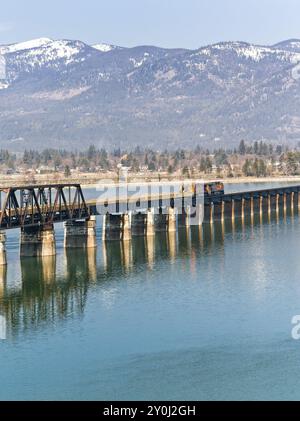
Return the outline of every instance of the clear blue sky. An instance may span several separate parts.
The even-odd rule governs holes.
[[[82,1],[68,0],[54,0],[43,2],[36,0],[2,0],[0,15],[0,44],[41,37],[79,39],[88,43],[107,42],[127,46],[147,44],[169,47],[178,47],[196,48],[203,45],[219,41],[230,40],[240,40],[265,44],[271,44],[289,38],[300,38],[300,0],[104,0],[86,0]]]

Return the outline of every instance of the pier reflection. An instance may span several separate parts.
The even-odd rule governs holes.
[[[0,300],[2,299],[5,294],[6,287],[7,281],[7,266],[5,265],[1,266],[0,267]]]
[[[20,260],[20,282],[21,288],[16,289],[8,278],[6,266],[0,267],[0,314],[7,318],[8,337],[53,325],[62,320],[81,317],[85,310],[89,293],[91,287],[102,287],[104,283],[122,281],[134,271],[152,269],[164,262],[174,263],[179,259],[184,269],[189,271],[195,278],[203,276],[197,270],[197,260],[210,254],[218,253],[225,256],[226,244],[237,240],[251,238],[258,229],[259,235],[266,235],[267,230],[260,230],[264,225],[277,226],[286,222],[295,223],[297,212],[288,209],[284,212],[267,212],[262,214],[246,215],[242,218],[226,218],[222,221],[217,221],[213,224],[207,222],[201,226],[191,226],[189,230],[184,227],[175,232],[160,232],[148,237],[135,237],[130,241],[118,242],[120,241],[101,242],[98,247],[85,250],[75,249],[65,249],[61,255],[39,259],[35,258],[28,258]],[[223,268],[221,262],[220,272],[221,281]],[[214,259],[210,259],[209,264],[214,264]],[[99,257],[97,261],[97,252]]]

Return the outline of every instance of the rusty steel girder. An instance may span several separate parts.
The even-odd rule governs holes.
[[[0,188],[0,229],[6,229],[22,227],[32,225],[52,223],[85,218],[89,217],[89,209],[86,203],[80,184],[54,184],[52,185],[43,185],[25,186],[6,188]]]

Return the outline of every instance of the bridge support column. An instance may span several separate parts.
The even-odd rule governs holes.
[[[162,209],[160,209],[158,214],[155,214],[154,217],[154,227],[155,231],[160,232],[165,232],[167,231],[168,223],[168,215],[164,213]]]
[[[132,237],[139,236],[144,236],[146,231],[146,221],[147,215],[139,212],[139,213],[132,214],[131,219],[131,233]]]
[[[214,206],[214,220],[222,220],[224,217],[223,212],[224,214],[224,210],[223,203],[225,202],[221,202],[219,203],[215,203]]]
[[[295,199],[294,201],[295,195],[295,193],[293,192],[291,192],[291,210],[294,211],[294,205]]]
[[[259,198],[259,213],[261,217],[263,213],[263,198],[261,195]]]
[[[56,254],[55,243],[55,238],[54,227],[52,223],[49,224],[32,226],[30,226],[21,228],[20,247],[20,257],[34,257],[53,256]]]
[[[178,214],[178,225],[182,227],[190,227],[190,206],[187,206],[187,209],[183,208],[182,207],[182,212],[179,216]]]
[[[108,213],[103,216],[103,218],[102,237],[103,241],[116,240],[120,240],[120,216],[118,215],[112,215]]]
[[[265,213],[263,214],[268,213],[269,207],[269,195],[267,196],[262,196],[262,212]]]
[[[210,203],[206,203],[202,206],[204,207],[204,211],[203,222],[205,223],[209,223],[210,221],[210,211],[211,205]]]
[[[245,200],[243,196],[241,204],[241,218],[244,219],[245,215]]]
[[[231,215],[232,221],[235,221],[235,202],[233,199],[231,203],[232,210]]]
[[[242,218],[243,214],[243,202],[242,197],[241,199],[237,200],[234,201],[234,217],[241,218]]]
[[[214,203],[211,203],[210,206],[210,224],[213,224],[214,222]]]
[[[251,218],[255,217],[254,216],[254,199],[251,195],[250,202],[250,210]]]
[[[92,216],[87,220],[67,221],[64,225],[65,229],[64,246],[66,248],[92,248],[97,246],[96,235],[96,217]]]
[[[5,266],[7,263],[6,246],[6,234],[4,231],[0,231],[0,266]]]
[[[121,238],[123,241],[127,241],[131,240],[132,236],[131,235],[131,220],[132,214],[130,213],[125,213],[127,214],[123,214],[121,220],[122,221],[121,228]]]
[[[168,232],[176,232],[177,226],[177,213],[175,208],[170,207],[168,210]]]
[[[288,194],[284,193],[283,198],[283,207],[284,215],[286,214],[287,208],[287,195]]]
[[[102,236],[104,241],[119,240],[127,241],[131,239],[131,213],[121,214],[116,215],[107,213],[103,219],[103,232]]]
[[[231,200],[229,201],[223,202],[224,204],[224,216],[229,218],[230,217],[231,219],[232,215],[232,202]]]
[[[278,194],[276,194],[276,213],[279,214],[279,205],[280,195]]]
[[[269,210],[269,215],[271,216],[274,212],[276,209],[276,196],[270,194],[269,198],[270,202],[269,207],[270,205]]]
[[[147,210],[146,219],[146,234],[147,236],[151,236],[155,235],[155,217],[154,208],[151,208]]]
[[[197,204],[196,210],[196,214],[194,215],[195,221],[194,225],[202,226],[204,220],[205,214],[205,207],[204,203],[199,203],[201,204]]]
[[[270,218],[271,215],[271,196],[269,193],[268,198],[268,214]]]
[[[251,201],[249,197],[245,197],[244,200],[244,207],[243,205],[244,211],[244,216],[249,216],[251,213]]]

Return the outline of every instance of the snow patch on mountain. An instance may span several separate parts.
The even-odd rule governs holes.
[[[65,64],[67,65],[76,61],[77,62],[84,61],[86,58],[78,56],[85,50],[86,46],[85,44],[79,41],[58,40],[56,41],[50,41],[49,43],[33,48],[29,50],[19,52],[15,62],[16,64],[21,63],[25,63],[25,68],[41,68],[50,64],[58,65],[59,60],[64,60]]]
[[[145,52],[143,58],[139,59],[141,60],[137,60],[134,58],[130,58],[129,61],[133,64],[134,68],[138,68],[142,66],[148,59],[150,56],[151,55],[147,52]]]
[[[7,82],[0,81],[0,90],[7,89],[9,87],[9,83]]]
[[[258,46],[242,42],[221,42],[208,47],[201,48],[195,55],[205,55],[210,56],[218,54],[218,51],[227,52],[231,52],[236,53],[239,57],[243,57],[251,60],[258,63],[264,59],[272,56],[279,60],[293,63],[298,62],[299,58],[299,53],[291,50],[287,50],[283,48],[278,48],[282,45],[278,45],[273,47]],[[295,41],[293,45],[297,45]],[[300,48],[300,41],[299,46]]]
[[[103,52],[107,52],[111,51],[116,48],[112,45],[103,43],[99,43],[99,44],[92,45],[92,47],[99,51]]]
[[[281,49],[291,51],[300,52],[300,40],[298,39],[291,39],[279,43],[273,46],[273,48]]]
[[[48,38],[40,38],[36,39],[24,42],[13,44],[2,46],[0,46],[0,54],[5,54],[14,53],[26,50],[28,50],[44,46],[48,44],[53,41],[52,40]]]

